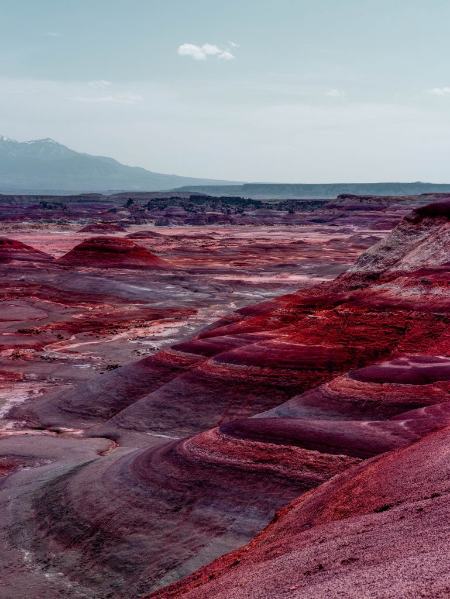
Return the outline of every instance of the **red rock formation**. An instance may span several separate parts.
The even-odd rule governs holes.
[[[165,261],[159,258],[148,250],[136,244],[130,239],[109,237],[96,237],[85,240],[59,259],[58,263],[62,265],[73,266],[80,266],[94,268],[168,268],[169,264]]]
[[[49,262],[53,260],[52,256],[45,253],[17,240],[1,237],[0,240],[0,264],[5,263],[9,263],[17,261],[22,262]]]

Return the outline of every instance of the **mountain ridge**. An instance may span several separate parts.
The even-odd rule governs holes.
[[[158,173],[140,167],[124,165],[113,158],[78,152],[50,138],[45,138],[20,142],[0,135],[0,192],[5,193],[20,192],[35,193],[40,191],[66,193],[81,192],[136,191],[163,191],[190,184],[220,184],[226,186],[228,182],[205,178],[198,178]]]

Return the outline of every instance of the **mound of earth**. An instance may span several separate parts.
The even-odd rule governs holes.
[[[136,244],[131,239],[102,236],[87,239],[76,246],[65,255],[58,259],[59,264],[70,266],[79,266],[93,268],[170,268],[169,263],[161,259],[143,247]]]
[[[49,262],[53,260],[53,257],[22,242],[10,238],[0,237],[0,263],[8,263],[16,261],[37,262]]]

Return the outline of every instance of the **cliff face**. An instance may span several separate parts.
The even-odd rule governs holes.
[[[448,503],[447,499],[450,356],[449,314],[450,308],[448,259],[450,202],[419,210],[400,224],[388,238],[362,256],[351,271],[334,281],[238,311],[186,342],[106,376],[99,384],[29,403],[18,414],[37,426],[81,426],[87,436],[105,436],[122,445],[121,449],[50,477],[29,500],[38,522],[28,528],[29,545],[37,560],[96,591],[96,596],[135,597],[155,591],[157,597],[297,597],[362,596],[370,591],[375,597],[416,597],[431,587],[431,597],[444,597],[449,584],[444,564]],[[247,545],[196,572],[199,567],[247,542],[266,526],[281,508],[273,523]],[[149,439],[141,449],[124,447],[145,436]],[[161,592],[160,588],[194,572],[190,577]]]

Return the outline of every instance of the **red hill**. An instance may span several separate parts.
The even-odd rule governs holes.
[[[161,259],[146,249],[136,244],[131,239],[107,237],[96,237],[85,240],[59,259],[58,262],[63,265],[74,266],[80,266],[96,268],[169,268],[169,263]]]
[[[19,241],[3,237],[0,237],[0,263],[8,263],[14,261],[47,262],[52,261],[53,257],[45,253]]]

